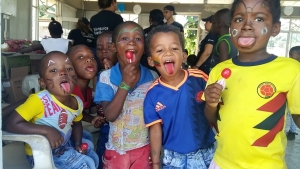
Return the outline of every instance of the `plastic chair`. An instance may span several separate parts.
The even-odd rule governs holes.
[[[40,90],[40,86],[38,82],[39,76],[38,74],[33,74],[35,75],[29,75],[25,77],[24,78],[22,81],[22,93],[27,96],[31,95],[30,94],[39,92]],[[33,92],[32,91],[33,89]]]
[[[24,142],[29,144],[32,149],[33,155],[34,160],[35,164],[33,168],[34,169],[56,169],[55,165],[54,164],[52,154],[52,150],[48,141],[47,138],[41,135],[30,135],[16,134],[3,131],[2,132],[2,140],[19,141]]]

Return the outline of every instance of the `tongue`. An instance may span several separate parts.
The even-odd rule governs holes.
[[[70,84],[68,83],[62,83],[60,84],[63,89],[66,93],[69,93],[70,91]]]
[[[94,68],[90,67],[88,67],[85,69],[91,72],[95,71],[94,70]]]
[[[174,63],[165,63],[164,65],[166,70],[168,74],[172,75],[174,72]]]
[[[251,46],[254,42],[255,39],[253,38],[239,38],[238,43],[241,47],[247,47]]]

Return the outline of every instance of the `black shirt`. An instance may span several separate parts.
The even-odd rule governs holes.
[[[205,50],[205,46],[206,44],[210,44],[214,46],[217,42],[218,38],[219,37],[211,33],[208,33],[206,36],[201,42],[199,46],[199,51],[197,55],[197,62],[204,51]],[[209,73],[210,67],[210,62],[212,54],[211,54],[207,60],[201,65],[199,69],[203,71],[207,74]]]
[[[170,25],[176,26],[175,27],[179,28],[180,32],[184,32],[183,26],[179,23],[175,21]],[[167,24],[167,23],[166,22],[166,24]]]
[[[79,29],[75,29],[71,30],[68,36],[68,39],[70,39],[74,41],[73,46],[75,46],[81,44],[88,46],[88,47],[95,48],[96,43],[93,32],[91,31],[87,34],[86,34]]]
[[[145,29],[144,30],[145,37],[147,37],[148,33],[155,27],[152,25],[151,26]]]
[[[90,27],[91,27],[95,35],[95,37],[97,37],[104,31],[114,31],[114,30],[119,24],[123,22],[123,18],[119,15],[111,11],[107,10],[103,10],[91,17],[90,23]]]

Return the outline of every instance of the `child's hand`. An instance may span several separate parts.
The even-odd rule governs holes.
[[[128,63],[130,64],[127,64],[122,73],[122,80],[124,83],[132,88],[134,87],[136,82],[137,82],[137,78],[140,78],[136,76],[138,71],[136,67],[136,66],[133,65],[133,63]]]
[[[212,84],[208,85],[204,92],[204,93],[206,104],[210,106],[211,107],[217,107],[217,106],[219,102],[220,97],[221,99],[221,95],[223,87],[219,84],[217,83]]]
[[[56,149],[57,148],[63,143],[64,139],[58,130],[54,128],[50,127],[47,130],[47,134],[45,136],[48,140],[50,144],[52,149]]]
[[[106,59],[103,59],[103,63],[105,70],[109,69],[113,66],[112,62],[108,59],[104,58]]]
[[[98,116],[94,117],[91,123],[95,128],[98,128],[105,123],[105,118],[101,116]]]
[[[87,150],[83,150],[81,147],[81,145],[77,145],[76,147],[75,145],[75,148],[78,152],[82,154],[86,154],[87,152]]]

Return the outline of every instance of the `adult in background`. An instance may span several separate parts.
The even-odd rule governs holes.
[[[76,25],[76,29],[74,29],[69,32],[68,39],[70,39],[74,41],[73,44],[74,46],[82,44],[83,45],[85,45],[91,48],[95,49],[96,43],[96,41],[94,37],[94,33],[92,31],[89,26],[90,23],[87,18],[83,17],[79,18],[77,23]]]
[[[159,25],[163,25],[164,23],[164,16],[162,11],[158,9],[153,9],[152,11],[151,9],[149,16],[149,20],[150,26],[148,28],[144,29],[145,36],[147,37],[147,35],[152,29],[153,28]]]
[[[179,28],[180,31],[183,36],[184,31],[183,26],[179,23],[175,21],[174,20],[173,16],[178,14],[175,11],[175,10],[174,6],[170,5],[168,5],[164,7],[163,11],[164,17],[167,21],[166,24],[168,25],[172,25]]]
[[[210,71],[210,65],[211,55],[213,51],[214,46],[216,43],[218,39],[218,36],[210,32],[212,24],[212,21],[213,15],[212,15],[207,18],[202,19],[203,22],[205,22],[205,30],[209,32],[208,33],[205,38],[201,41],[199,48],[200,49],[197,55],[197,61],[195,64],[192,68],[201,70],[207,74],[208,75]]]
[[[98,36],[99,35],[104,31],[114,31],[114,30],[119,24],[123,22],[123,18],[118,14],[115,13],[115,12],[117,8],[117,4],[116,0],[98,0],[98,4],[101,10],[100,12],[95,15],[91,17],[90,24],[90,26],[93,30],[95,37],[96,40]]]

